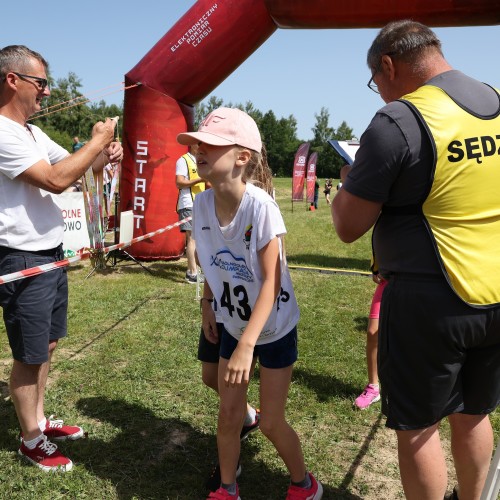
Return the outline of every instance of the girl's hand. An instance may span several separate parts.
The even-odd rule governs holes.
[[[215,314],[209,302],[205,300],[201,301],[202,313],[202,327],[204,335],[208,342],[215,344],[219,341],[219,339],[215,316]]]
[[[228,363],[224,377],[224,379],[226,386],[232,385],[231,386],[249,383],[251,367],[253,359],[253,347],[244,345],[239,342]]]

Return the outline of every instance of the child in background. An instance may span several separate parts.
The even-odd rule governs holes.
[[[271,197],[272,177],[262,146],[259,130],[251,117],[238,109],[220,108],[207,115],[196,133],[180,133],[177,139],[183,145],[198,143],[197,163],[199,175],[211,182],[212,188],[196,196],[193,213],[193,236],[196,241],[198,257],[205,276],[204,293],[201,301],[203,330],[208,341],[214,343],[221,340],[218,377],[220,402],[217,438],[221,476],[221,487],[209,495],[209,499],[240,500],[236,476],[240,447],[240,434],[245,415],[248,383],[256,357],[260,364],[260,430],[273,444],[290,472],[291,479],[287,499],[319,500],[322,496],[322,486],[306,469],[298,436],[285,419],[285,409],[293,364],[297,358],[297,325],[299,312],[285,259],[282,238],[286,231],[278,206]],[[217,328],[216,314],[222,328]]]
[[[383,291],[387,283],[378,273],[372,275],[373,280],[377,285],[372,300],[369,316],[366,345],[366,354],[368,378],[368,383],[359,397],[355,401],[356,407],[360,409],[367,409],[371,404],[380,400],[380,390],[378,380],[377,360],[378,346],[378,335],[380,307]]]
[[[218,394],[218,368],[220,349],[220,336],[216,343],[209,342],[205,336],[203,326],[199,338],[198,353],[198,359],[202,364],[202,380],[205,385],[213,390]],[[260,414],[260,410],[254,408],[247,403],[245,417],[240,434],[240,441],[244,440],[252,433],[259,429]],[[205,484],[209,491],[216,491],[220,486],[220,466],[218,462],[213,469],[211,474]],[[241,473],[241,466],[238,461],[236,476],[237,478]],[[216,327],[218,332],[224,325],[217,322]],[[207,324],[205,328],[211,328]]]

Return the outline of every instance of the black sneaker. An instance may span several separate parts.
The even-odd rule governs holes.
[[[192,275],[188,273],[186,273],[185,277],[185,281],[191,284],[196,284],[197,282],[197,277],[196,275]]]
[[[257,430],[258,430],[260,422],[260,410],[256,408],[256,413],[254,422],[252,424],[243,426],[240,435],[240,441],[242,441],[248,437],[248,435]]]
[[[210,476],[207,480],[205,484],[206,488],[211,492],[215,492],[220,487],[221,483],[220,466],[218,462],[215,467],[214,467]],[[236,473],[236,479],[241,475],[241,465],[238,460],[238,465]]]
[[[191,284],[195,284],[199,282],[200,284],[204,283],[205,280],[203,275],[201,273],[198,277],[198,275],[192,275],[188,273],[186,273],[185,277],[185,281]]]

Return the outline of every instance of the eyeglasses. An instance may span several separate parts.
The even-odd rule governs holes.
[[[37,84],[39,88],[40,91],[43,91],[48,85],[48,80],[43,78],[29,75],[23,74],[16,72],[11,72],[13,73],[17,76],[22,79],[30,79],[34,80]]]
[[[367,84],[367,87],[371,90],[377,94],[380,94],[377,84],[375,83],[373,79],[375,75],[376,74],[380,71],[381,65],[381,63],[379,63],[378,67],[372,75],[370,79]]]
[[[376,74],[380,71],[382,64],[382,59],[381,59],[376,69],[373,73],[370,79],[367,84],[368,88],[374,92],[378,94],[380,94],[377,84],[375,83],[373,79]],[[391,52],[384,54],[385,55],[389,56],[393,56],[396,52]]]

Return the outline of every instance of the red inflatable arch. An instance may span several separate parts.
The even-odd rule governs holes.
[[[333,0],[198,0],[193,6],[125,77],[127,85],[139,84],[126,92],[124,108],[124,156],[120,186],[120,211],[134,210],[134,237],[149,233],[177,221],[176,206],[175,165],[177,158],[186,152],[186,148],[176,143],[177,133],[193,130],[194,106],[214,89],[279,28],[378,28],[395,19],[411,18],[432,26],[494,25],[500,23],[500,0],[406,0],[379,2],[368,0],[341,2]],[[144,260],[178,258],[184,251],[182,234],[175,229],[131,246],[130,254]]]

